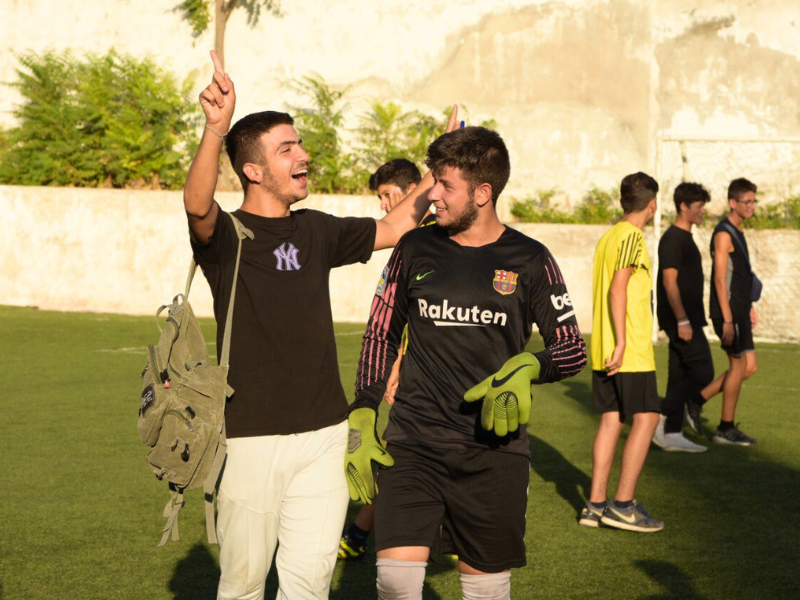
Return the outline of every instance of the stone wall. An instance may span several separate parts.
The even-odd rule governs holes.
[[[653,169],[656,134],[800,136],[800,6],[796,0],[651,0],[383,0],[377,4],[357,0],[285,2],[281,18],[265,15],[254,25],[248,22],[246,10],[236,10],[227,25],[226,66],[238,87],[238,116],[267,108],[287,108],[304,104],[285,87],[286,81],[316,71],[337,89],[352,85],[345,117],[352,128],[373,99],[389,100],[436,115],[454,101],[468,106],[470,123],[493,117],[512,154],[512,176],[503,202],[541,190],[558,188],[558,200],[573,206],[594,183],[602,188],[615,187],[623,175],[641,169]],[[149,55],[192,82],[196,94],[208,83],[212,70],[207,51],[213,45],[213,26],[196,40],[175,9],[178,0],[54,2],[50,0],[3,0],[0,4],[0,81],[13,81],[17,52],[70,48],[103,52],[114,46],[118,51]],[[4,87],[0,125],[10,125],[16,90]],[[724,174],[725,181],[748,172]]]
[[[182,291],[191,256],[181,193],[0,186],[0,304],[38,307],[51,310],[154,314],[157,307]],[[762,339],[800,341],[800,312],[795,308],[800,296],[800,231],[750,231],[748,237],[754,267],[764,282],[764,296],[758,307],[762,320],[756,332]],[[582,331],[591,332],[591,277],[593,248],[607,226],[531,224],[511,224],[516,228],[544,243],[554,254],[567,282]],[[375,253],[369,262],[334,270],[330,278],[334,320],[342,322],[366,322],[376,283],[390,253],[386,250]],[[315,208],[340,216],[380,216],[378,201],[374,197],[312,196],[299,207]],[[211,295],[203,278],[199,274],[190,297],[199,315],[212,315]],[[708,241],[710,230],[698,230],[695,235],[706,261],[705,272],[709,275]],[[217,197],[224,209],[233,210],[240,206],[239,194],[222,194]],[[654,242],[651,228],[646,238],[652,256]]]

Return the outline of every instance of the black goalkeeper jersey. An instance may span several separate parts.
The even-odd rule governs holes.
[[[435,225],[410,231],[399,243],[382,275],[374,297],[357,373],[356,399],[350,410],[364,406],[377,407],[385,390],[385,383],[395,359],[403,328],[408,323],[409,346],[402,365],[399,385],[384,438],[389,441],[410,447],[417,443],[435,447],[478,446],[529,456],[525,427],[502,438],[480,428],[480,403],[464,403],[463,392],[499,369],[509,358],[524,351],[536,323],[547,348],[536,354],[541,366],[538,383],[553,382],[578,373],[586,363],[586,353],[568,291],[555,260],[544,245],[508,227],[496,242],[479,247],[466,247],[452,241],[445,230]]]

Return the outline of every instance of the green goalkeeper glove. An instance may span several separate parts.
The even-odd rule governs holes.
[[[519,425],[526,425],[530,417],[531,399],[531,382],[539,376],[540,366],[538,360],[530,353],[524,352],[509,359],[500,370],[465,392],[463,399],[467,402],[483,401],[481,413],[481,426],[488,431],[494,430],[496,435],[501,437],[518,429]]]
[[[348,420],[349,427],[348,444],[345,459],[345,470],[350,496],[352,500],[370,504],[376,495],[377,491],[372,464],[373,461],[385,467],[391,467],[394,463],[392,458],[380,443],[376,431],[376,411],[370,408],[359,408],[350,413]]]

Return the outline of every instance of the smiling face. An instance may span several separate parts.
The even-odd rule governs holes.
[[[435,176],[435,183],[428,196],[435,208],[436,223],[447,230],[452,235],[465,231],[473,225],[478,217],[478,209],[475,199],[474,191],[462,175],[460,169],[452,167],[445,166]]]
[[[701,225],[705,212],[705,201],[695,201],[688,205],[684,203],[681,204],[681,211],[685,219],[690,223],[696,225]]]
[[[259,167],[261,176],[259,186],[287,206],[304,199],[309,195],[307,178],[309,158],[302,145],[302,141],[292,125],[281,124],[274,127],[260,137],[265,151],[265,164],[261,166],[249,164],[245,167]]]
[[[756,205],[756,196],[755,192],[750,191],[740,194],[738,199],[729,199],[729,205],[732,213],[734,213],[743,221],[751,217],[754,213]]]

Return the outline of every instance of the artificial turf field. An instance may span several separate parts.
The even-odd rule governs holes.
[[[145,345],[158,339],[153,319],[108,315],[55,313],[0,306],[0,364],[2,371],[0,434],[0,598],[151,599],[213,599],[218,576],[217,549],[206,544],[202,491],[189,492],[180,520],[181,540],[157,549],[167,489],[148,472],[135,428]],[[589,370],[563,383],[538,387],[529,428],[532,456],[527,535],[528,566],[512,573],[512,597],[519,599],[550,598],[746,599],[800,598],[800,382],[800,346],[759,344],[759,373],[745,385],[737,415],[744,431],[760,440],[756,449],[712,445],[706,454],[665,453],[653,447],[636,493],[639,500],[667,526],[663,532],[649,535],[579,527],[575,521],[590,486],[591,446],[598,418],[592,412]],[[375,562],[371,556],[359,562],[337,564],[330,598],[349,599],[374,598]],[[345,390],[351,396],[363,325],[337,325],[340,368]],[[430,565],[424,598],[443,599],[460,598],[457,573],[451,564]],[[666,346],[655,347],[662,394],[666,377]],[[713,399],[707,409],[709,433],[719,416],[720,399]],[[268,581],[267,598],[276,596],[274,570]],[[714,358],[718,371],[728,362],[717,349]],[[206,340],[213,340],[213,323],[205,321]]]

